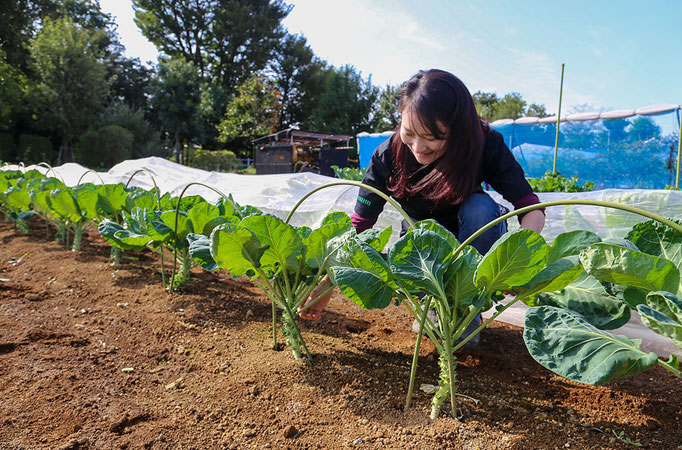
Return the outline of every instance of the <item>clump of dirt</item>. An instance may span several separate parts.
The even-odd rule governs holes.
[[[483,331],[479,350],[458,352],[457,379],[461,396],[462,421],[448,417],[446,407],[438,420],[429,421],[430,395],[418,390],[411,409],[403,411],[415,334],[410,333],[411,317],[400,307],[365,312],[337,292],[320,322],[302,322],[302,331],[316,364],[294,359],[289,350],[272,350],[270,301],[245,279],[235,280],[223,272],[194,271],[190,285],[171,295],[162,289],[159,259],[151,252],[129,254],[118,271],[109,265],[109,245],[91,233],[80,252],[72,252],[45,237],[45,228],[34,224],[29,235],[20,234],[8,224],[0,225],[0,448],[34,448],[382,448],[629,448],[635,443],[647,448],[677,449],[682,443],[682,381],[660,368],[600,387],[582,385],[557,377],[534,362],[523,345],[521,329],[495,322]],[[437,383],[437,356],[432,343],[423,342],[416,385]]]

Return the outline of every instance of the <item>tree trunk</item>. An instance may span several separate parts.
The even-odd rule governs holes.
[[[176,130],[175,137],[175,155],[176,163],[180,164],[184,164],[183,163],[181,159],[181,150],[180,133]]]

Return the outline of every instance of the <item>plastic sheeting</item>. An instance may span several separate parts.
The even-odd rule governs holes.
[[[299,200],[314,188],[341,180],[310,173],[266,175],[245,175],[211,172],[186,167],[161,158],[151,157],[142,159],[124,161],[106,172],[93,172],[77,164],[69,163],[51,169],[31,166],[50,176],[56,176],[70,186],[83,182],[127,183],[136,170],[145,169],[130,180],[130,185],[150,189],[154,187],[150,173],[161,191],[179,195],[189,183],[197,182],[206,184],[226,194],[231,194],[238,203],[253,206],[284,219]],[[569,205],[551,207],[546,210],[546,225],[542,234],[550,244],[559,233],[580,229],[592,231],[604,238],[625,236],[634,224],[648,219],[632,213],[593,206]],[[597,191],[571,194],[559,193],[538,193],[541,201],[568,199],[600,200],[637,207],[662,216],[682,219],[682,191],[662,190],[635,190],[608,189]],[[323,218],[332,211],[342,211],[352,215],[359,188],[352,186],[334,186],[315,193],[301,204],[290,222],[295,225],[319,226]],[[664,356],[675,353],[682,357],[682,351],[669,340],[654,333],[644,326],[634,312],[632,321],[614,333],[645,339],[644,348]],[[393,241],[398,237],[402,216],[388,204],[377,222],[378,227],[393,226]],[[523,327],[524,305],[515,305],[500,316],[499,320]],[[216,201],[220,195],[209,189],[195,185],[188,188],[186,195],[198,194],[210,201]],[[497,202],[513,209],[497,192],[488,192]],[[512,219],[509,224],[510,229],[518,228],[518,220]]]

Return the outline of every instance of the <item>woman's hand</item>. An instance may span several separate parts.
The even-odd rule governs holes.
[[[317,321],[321,320],[321,312],[325,309],[331,298],[333,292],[329,289],[333,286],[328,276],[325,276],[299,309],[302,309],[327,291],[329,291],[311,306],[299,314],[302,319]]]

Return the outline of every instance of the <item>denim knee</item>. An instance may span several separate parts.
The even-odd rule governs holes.
[[[462,242],[472,235],[479,229],[493,220],[497,219],[506,212],[507,209],[498,204],[487,194],[482,193],[475,193],[468,199],[460,205],[458,215],[459,234],[458,239]],[[471,245],[478,250],[481,254],[485,254],[499,237],[507,231],[507,227],[506,222],[501,222],[474,240]]]

